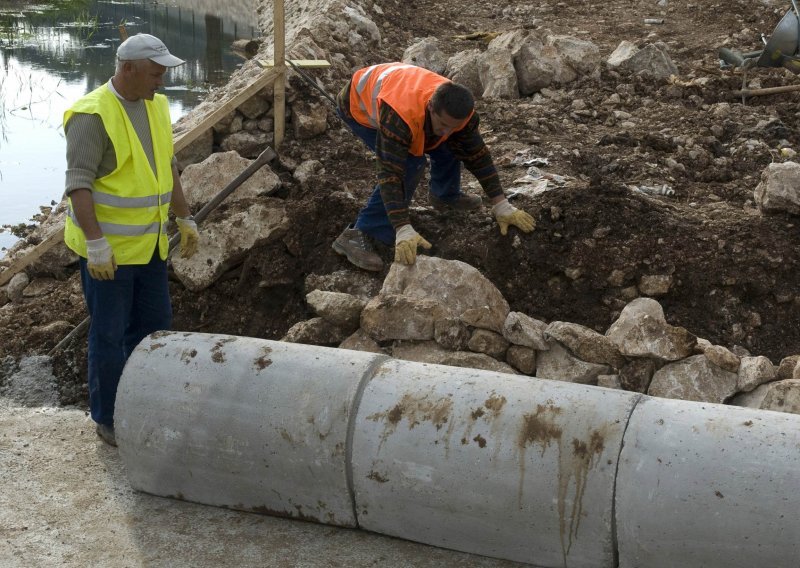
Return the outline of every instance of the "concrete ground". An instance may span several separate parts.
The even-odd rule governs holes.
[[[105,568],[126,567],[266,567],[474,567],[510,568],[521,564],[460,553],[360,531],[228,510],[142,494],[130,488],[117,450],[99,441],[94,431],[94,424],[83,410],[21,407],[0,397],[0,564],[4,568],[101,566]]]

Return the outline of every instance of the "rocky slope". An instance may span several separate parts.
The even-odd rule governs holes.
[[[331,69],[311,72],[330,94],[338,90],[354,67],[413,56],[432,64],[465,57],[476,65],[480,90],[493,86],[477,103],[483,130],[509,192],[517,191],[516,203],[536,216],[536,232],[502,237],[486,211],[444,215],[428,207],[424,190],[418,193],[413,214],[414,227],[435,246],[429,254],[473,265],[500,290],[512,309],[545,322],[572,322],[604,334],[630,301],[642,296],[657,298],[669,323],[738,354],[765,356],[775,365],[800,351],[800,297],[797,289],[799,221],[790,210],[763,214],[754,195],[762,173],[770,163],[790,161],[799,145],[797,93],[748,98],[745,105],[733,92],[743,83],[740,69],[720,69],[716,50],[723,45],[749,52],[760,47],[759,33],[769,34],[790,5],[770,0],[754,5],[743,1],[718,4],[614,0],[591,6],[579,0],[524,2],[347,2],[319,0],[296,3],[286,19],[291,57],[328,59]],[[213,285],[193,291],[177,273],[172,285],[176,329],[281,339],[292,326],[313,316],[305,295],[326,278],[348,283],[349,288],[376,294],[385,276],[360,273],[331,251],[330,243],[355,215],[374,184],[372,158],[326,106],[327,102],[294,75],[288,98],[292,114],[279,164],[272,168],[282,186],[279,198],[285,214],[285,229],[228,257]],[[40,263],[0,297],[0,356],[5,360],[0,385],[15,373],[21,356],[45,353],[85,317],[75,266],[66,261]],[[519,61],[531,61],[536,50],[549,53],[563,36],[591,44],[557,74],[552,56],[549,83],[521,96]],[[84,404],[85,342],[76,340],[53,359],[59,402]],[[653,60],[643,69],[607,63],[623,40],[647,54],[655,44],[671,77]],[[751,88],[796,84],[797,78],[786,70],[757,68],[748,73]],[[232,149],[251,159],[254,148],[233,144],[231,124],[219,126],[203,143],[217,152]],[[240,129],[265,133],[255,138],[255,147],[270,140],[267,106],[251,116],[239,112]],[[264,200],[257,196],[223,208],[209,222],[209,226]],[[258,11],[267,38],[271,32],[271,3],[263,2]],[[426,37],[436,37],[435,50],[404,53]],[[516,92],[495,73],[510,66],[518,81]],[[259,71],[250,64],[228,89],[235,90]],[[303,117],[318,117],[323,108],[323,127],[299,128]],[[469,191],[480,191],[466,173],[464,180]],[[675,193],[651,194],[649,189],[666,187]],[[209,108],[226,93],[209,96]],[[259,56],[270,57],[271,47],[265,44]],[[645,18],[663,20],[663,24],[645,24]]]

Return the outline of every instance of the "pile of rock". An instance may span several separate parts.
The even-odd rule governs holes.
[[[604,334],[579,324],[555,321],[548,323],[511,309],[497,288],[474,268],[462,262],[421,256],[413,267],[394,264],[376,295],[369,286],[345,277],[314,281],[306,301],[317,317],[295,324],[283,340],[388,354],[399,359],[488,370],[628,390],[661,397],[736,405],[800,414],[800,354],[784,358],[777,367],[764,356],[752,356],[738,347],[735,352],[697,337],[685,329],[668,324],[659,302],[642,296],[630,302]]]

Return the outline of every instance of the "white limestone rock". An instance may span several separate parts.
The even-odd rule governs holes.
[[[619,317],[606,332],[606,336],[617,346],[622,354],[627,357],[649,357],[669,361],[675,361],[691,355],[696,345],[696,337],[684,328],[671,326],[666,321],[662,307],[657,301],[647,298],[637,298],[624,307]]]
[[[597,376],[612,374],[611,366],[587,362],[574,356],[557,342],[551,341],[549,350],[538,352],[537,357],[536,377],[541,378],[583,384],[597,385]]]
[[[737,389],[737,374],[730,372],[710,363],[705,355],[695,355],[666,365],[657,371],[654,375],[648,391],[648,395],[667,398],[705,402],[723,404],[735,394]]]

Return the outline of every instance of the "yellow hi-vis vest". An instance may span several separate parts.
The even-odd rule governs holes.
[[[152,101],[144,100],[150,125],[156,169],[155,175],[127,113],[115,94],[105,84],[78,100],[64,115],[63,122],[65,126],[75,113],[98,114],[114,147],[117,165],[115,170],[93,182],[92,193],[95,213],[101,229],[113,250],[117,265],[141,265],[150,262],[157,243],[160,259],[166,259],[168,251],[166,229],[173,184],[171,165],[173,154],[173,141],[168,102],[165,96],[157,94]],[[76,219],[70,199],[65,228],[65,242],[69,248],[82,257],[87,258],[86,238]]]

